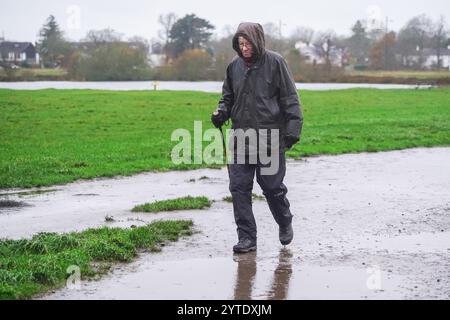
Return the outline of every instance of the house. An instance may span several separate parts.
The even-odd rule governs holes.
[[[31,66],[35,66],[40,64],[40,59],[39,54],[36,50],[35,46],[29,42],[16,42],[4,41],[0,40],[0,62],[4,64],[11,64],[16,65],[27,64]]]
[[[423,55],[425,58],[423,65],[424,68],[431,69],[437,67],[437,50],[435,49],[424,49],[423,51]],[[449,47],[440,49],[440,66],[449,70],[450,72],[450,45]]]
[[[153,67],[160,67],[164,65],[165,65],[166,60],[166,56],[162,54],[155,54],[151,53],[148,60],[149,64]]]
[[[164,47],[162,43],[156,41],[152,42],[152,43],[150,47],[149,60],[149,64],[154,67],[160,67],[164,65],[166,63],[167,59],[166,55],[164,53]]]
[[[324,49],[317,46],[313,44],[307,44],[301,41],[295,44],[295,49],[299,50],[300,54],[306,58],[306,62],[312,64],[326,64],[326,59],[324,53]],[[329,51],[329,57],[331,65],[335,66],[340,67],[348,63],[348,58],[346,53],[344,49],[339,48],[332,46]]]
[[[427,69],[432,69],[437,67],[437,49],[425,48],[420,51],[419,47],[417,50],[417,54],[402,57],[398,55],[397,58],[400,59],[402,58],[402,62],[403,66],[408,66],[421,64],[421,67]],[[450,70],[450,45],[446,48],[440,48],[440,56],[441,68],[444,68]]]

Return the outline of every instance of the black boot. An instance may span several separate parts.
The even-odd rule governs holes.
[[[233,251],[236,253],[246,253],[252,251],[256,251],[257,247],[256,241],[248,239],[249,238],[246,238],[239,240],[238,244],[237,244],[233,247]]]
[[[289,226],[283,227],[279,226],[279,239],[282,245],[286,245],[290,244],[293,238],[293,231],[292,224],[287,225]]]

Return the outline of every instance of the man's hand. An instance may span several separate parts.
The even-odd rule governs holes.
[[[226,121],[227,120],[227,116],[225,112],[221,110],[218,110],[214,112],[211,117],[211,121],[214,125],[216,128],[220,128]]]
[[[286,150],[287,150],[291,149],[293,145],[297,143],[299,140],[299,138],[290,135],[286,135],[284,139]]]

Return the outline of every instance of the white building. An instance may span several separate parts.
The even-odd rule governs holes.
[[[437,58],[437,49],[424,48],[420,53],[419,49],[417,50],[417,54],[404,57],[402,62],[404,66],[409,66],[413,64],[418,64],[422,59],[422,68],[428,69],[432,69],[437,67],[438,63]],[[440,64],[441,68],[448,69],[450,72],[450,45],[446,48],[442,48],[440,51]]]
[[[300,41],[295,44],[295,48],[307,59],[306,62],[312,64],[326,64],[326,59],[323,53],[328,48],[321,48],[315,45],[311,44],[307,44],[301,41]],[[342,67],[345,61],[345,54],[344,49],[338,48],[332,46],[329,53],[329,57],[330,61],[333,66]]]
[[[437,58],[437,50],[435,49],[423,49],[423,54],[425,58],[425,60],[423,64],[423,67],[430,69],[436,67],[437,67],[438,63]],[[449,70],[450,72],[450,46],[447,48],[442,48],[440,51],[440,66]]]
[[[19,65],[25,63],[35,66],[40,64],[40,59],[39,54],[36,50],[35,46],[29,42],[16,42],[4,41],[0,38],[0,61],[4,63]]]

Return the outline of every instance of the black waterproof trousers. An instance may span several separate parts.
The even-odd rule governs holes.
[[[257,181],[263,191],[263,193],[266,198],[271,212],[275,220],[279,226],[286,226],[290,224],[292,220],[292,215],[289,209],[290,205],[286,196],[288,189],[283,183],[286,170],[286,163],[284,151],[280,152],[279,165],[277,172],[272,175],[261,175],[261,167],[271,165],[262,165],[258,158],[257,164],[248,164],[247,160],[245,164],[231,163],[229,167],[230,177],[230,182],[229,186],[232,196],[234,215],[239,239],[248,238],[256,241],[257,235],[257,230],[254,215],[252,209],[252,193],[254,176],[256,171]]]

